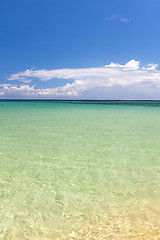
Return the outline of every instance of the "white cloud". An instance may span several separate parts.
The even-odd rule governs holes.
[[[146,67],[147,70],[151,70],[151,71],[156,69],[158,66],[157,64],[148,64]],[[145,69],[144,67],[143,69]]]
[[[36,85],[31,86],[31,87],[28,85],[24,85],[18,86],[10,84],[0,84],[0,95],[11,94],[19,94],[20,92],[20,95],[25,96],[27,96],[34,95],[35,87]]]
[[[10,84],[0,84],[0,90],[1,94],[5,95],[14,94],[18,94],[29,97],[33,97],[63,98],[80,98],[87,99],[88,97],[94,99],[95,97],[99,99],[104,98],[106,99],[111,98],[136,99],[140,98],[151,99],[159,98],[160,94],[160,71],[156,69],[158,65],[154,64],[150,64],[145,67],[140,68],[140,62],[138,61],[132,60],[127,63],[123,65],[116,63],[112,63],[103,67],[93,68],[62,69],[48,70],[26,70],[26,71],[14,74],[9,77]],[[19,86],[10,83],[11,81],[21,81],[25,79],[26,81],[33,78],[37,78],[43,81],[61,81],[61,79],[73,79],[73,83],[68,83],[62,87],[49,88],[45,88],[39,89],[36,85],[32,86],[26,85],[24,84]]]
[[[128,23],[130,22],[130,19],[124,18],[120,18],[122,17],[119,18],[121,22]]]
[[[120,17],[118,16],[120,15],[115,14],[113,15],[112,15],[109,17],[105,18],[106,21],[109,21],[114,20]]]
[[[119,65],[121,64],[111,62],[111,64],[109,65],[105,65],[105,67],[110,68],[123,68],[123,70],[135,70],[139,68],[139,66],[140,62],[138,61],[132,60],[128,62],[124,65]]]
[[[128,23],[131,21],[130,19],[119,16],[121,15],[115,14],[113,15],[112,15],[109,17],[105,18],[106,21],[109,21],[118,20],[122,22],[127,24]]]

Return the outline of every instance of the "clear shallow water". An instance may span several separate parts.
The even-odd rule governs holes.
[[[0,101],[0,164],[1,168],[0,181],[0,239],[104,239],[158,239],[160,227],[160,102],[88,102],[16,101]]]

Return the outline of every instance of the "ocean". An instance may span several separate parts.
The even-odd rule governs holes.
[[[126,239],[157,239],[160,234],[160,101],[10,101],[0,100],[0,164],[1,168],[0,179],[0,239],[4,240],[67,239],[105,239],[109,240]]]

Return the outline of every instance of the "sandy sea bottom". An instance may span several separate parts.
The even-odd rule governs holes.
[[[138,239],[136,240],[145,239],[160,239],[159,212],[158,210],[160,206],[152,206],[140,207],[138,206],[126,212],[117,213],[116,208],[112,209],[111,214],[104,216],[99,216],[89,217],[84,220],[82,215],[77,216],[77,223],[75,223],[71,226],[66,226],[64,222],[57,222],[57,229],[55,229],[56,224],[52,227],[44,226],[40,224],[36,224],[33,219],[26,219],[25,226],[21,224],[15,224],[14,228],[11,228],[10,231],[6,231],[5,237],[0,238],[1,239],[64,239],[114,239]]]
[[[0,185],[0,239],[34,239],[127,239],[160,239],[160,124],[160,111],[159,102],[134,102],[127,104],[121,103],[95,104],[51,102],[7,102],[1,101],[0,106],[0,162],[1,166]]]

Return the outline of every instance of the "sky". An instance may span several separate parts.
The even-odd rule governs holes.
[[[160,4],[160,0],[0,0],[0,99],[107,99],[111,100],[118,99],[149,100],[160,99],[160,29],[159,25],[160,21],[160,13],[159,15]]]

